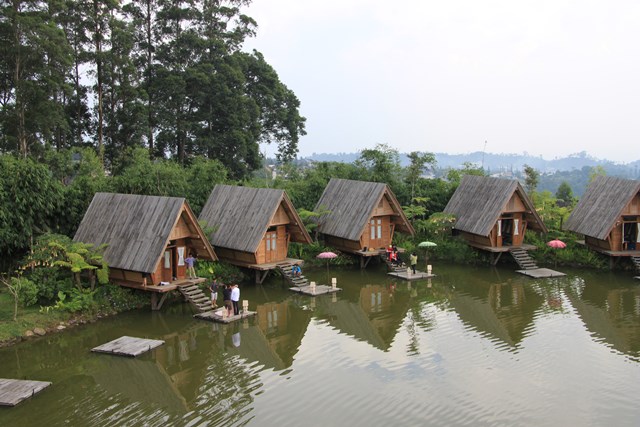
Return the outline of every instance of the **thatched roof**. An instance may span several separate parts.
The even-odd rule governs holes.
[[[98,246],[108,244],[103,255],[109,267],[145,273],[154,272],[168,242],[172,230],[178,222],[181,214],[185,212],[189,225],[199,237],[198,241],[199,257],[212,260],[216,259],[214,252],[196,221],[195,217],[184,198],[106,193],[96,193],[75,235],[74,240]]]
[[[278,208],[282,205],[291,222],[289,226],[291,241],[311,244],[311,239],[293,205],[284,190],[223,185],[216,185],[212,191],[200,215],[199,220],[206,221],[208,227],[212,227],[216,230],[209,236],[211,243],[215,246],[246,252],[255,253],[267,229]]]
[[[604,176],[599,176],[591,183],[564,225],[564,229],[602,240],[606,239],[626,205],[640,192],[640,181]]]
[[[360,239],[362,233],[379,202],[386,195],[393,209],[397,215],[396,230],[407,234],[414,235],[415,231],[405,215],[397,199],[387,184],[332,178],[328,184],[316,206],[315,211],[326,210],[330,212],[318,218],[318,231],[323,234],[356,241]]]
[[[540,231],[547,232],[546,227],[537,213],[533,204],[518,181],[514,180],[470,175],[465,175],[457,189],[445,208],[443,212],[455,215],[457,219],[454,228],[466,232],[483,236],[488,236],[512,196],[517,193],[527,209],[525,216],[528,222],[528,228]]]

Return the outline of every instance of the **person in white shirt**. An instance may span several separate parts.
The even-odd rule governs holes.
[[[234,284],[232,288],[231,295],[231,300],[232,302],[234,315],[238,315],[239,313],[239,306],[240,292],[238,284]]]

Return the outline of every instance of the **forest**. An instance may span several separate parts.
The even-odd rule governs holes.
[[[258,51],[247,53],[242,50],[244,41],[255,34],[257,23],[241,12],[248,0],[207,1],[144,0],[139,1],[97,0],[85,1],[69,0],[27,1],[2,1],[0,25],[0,70],[2,82],[0,89],[0,151],[41,159],[49,148],[56,151],[77,147],[93,147],[106,170],[113,171],[133,149],[145,147],[151,159],[170,158],[182,166],[188,166],[197,157],[219,160],[227,168],[230,178],[244,178],[261,164],[259,143],[276,144],[278,160],[288,161],[297,155],[299,137],[305,134],[305,118],[299,115],[299,100],[279,79],[276,72]]]

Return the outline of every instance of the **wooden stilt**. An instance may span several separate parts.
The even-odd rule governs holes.
[[[263,282],[266,278],[270,270],[263,270],[265,271],[256,270],[255,277],[256,284],[262,284]]]
[[[502,254],[502,252],[497,252],[499,253],[491,253],[491,262],[492,266],[496,266]]]
[[[156,292],[152,292],[151,295],[151,309],[155,311],[160,310],[167,297],[168,293],[168,292],[163,293],[161,297],[159,299],[158,297],[158,293]]]

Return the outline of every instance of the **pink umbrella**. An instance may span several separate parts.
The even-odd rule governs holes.
[[[338,255],[332,252],[320,252],[316,257],[316,258],[321,259],[326,259],[327,261],[327,275],[328,273],[328,265],[329,259],[332,259],[337,257]]]
[[[316,258],[321,259],[332,259],[337,257],[337,254],[336,254],[332,252],[322,252],[316,256]]]
[[[566,248],[566,244],[560,240],[556,239],[548,242],[547,241],[547,246],[548,246],[555,249],[561,249]],[[554,265],[557,266],[557,252],[555,255],[555,260]]]
[[[566,244],[560,240],[556,239],[551,241],[550,240],[547,244],[547,246],[548,246],[555,249],[561,249],[566,248]]]

